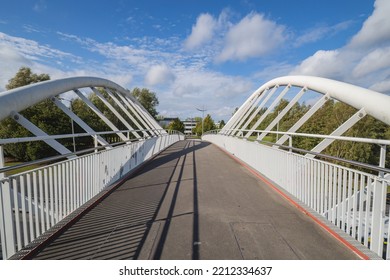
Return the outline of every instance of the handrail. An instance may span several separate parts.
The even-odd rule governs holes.
[[[8,172],[14,170],[36,164],[39,164],[56,161],[75,156],[95,151],[104,149],[108,147],[113,147],[132,142],[135,142],[146,138],[139,138],[135,139],[131,139],[114,143],[108,144],[82,150],[61,155],[58,155],[46,158],[19,164],[17,165],[5,167],[0,168],[0,173]],[[69,138],[73,137],[73,134],[68,134],[64,135],[51,135],[45,136],[35,137],[15,138],[17,139],[21,139],[23,140],[16,143],[46,140],[47,139],[60,139]],[[119,131],[99,132],[95,134],[81,133],[83,134],[74,134],[80,137],[85,136],[92,136],[99,135],[110,134],[118,132],[131,132],[131,130],[123,130]],[[169,130],[166,135],[173,135],[171,134],[183,135],[181,132],[173,130]],[[1,141],[2,140],[9,140],[7,139],[0,139],[0,144],[8,144]],[[152,137],[147,138],[157,138],[157,136]],[[31,141],[30,138],[34,138]],[[16,142],[10,142],[15,144]],[[143,130],[137,130],[140,131],[145,131]]]
[[[146,132],[150,131],[157,132],[166,132],[166,130],[162,129],[145,129],[143,130],[121,130],[109,131],[90,133],[84,133],[66,134],[54,135],[36,136],[28,137],[14,138],[0,139],[0,145],[17,143],[21,143],[39,141],[55,139],[62,139],[76,137],[80,137],[102,135],[114,134],[118,133],[137,132]],[[142,137],[140,138],[136,138],[139,139],[143,139],[146,137]],[[150,135],[147,136],[150,137]]]
[[[268,145],[277,146],[288,150],[292,150],[297,152],[309,154],[323,158],[329,159],[345,163],[364,168],[368,169],[372,171],[379,172],[390,173],[390,169],[383,167],[373,165],[345,159],[337,157],[311,151],[299,148],[293,147],[262,140],[254,140],[254,142],[263,143]],[[255,130],[254,133],[264,133],[278,134],[293,136],[303,136],[307,137],[320,138],[340,140],[357,142],[364,143],[368,143],[382,145],[390,145],[390,140],[351,137],[341,136],[335,136],[315,134],[300,133],[296,133],[277,131],[279,132],[273,131]],[[220,134],[219,133],[220,130],[212,130],[204,133],[204,135],[211,134],[217,134],[230,137],[241,138],[240,136],[236,136]],[[250,130],[239,130],[243,132]],[[225,131],[229,131],[233,129],[231,129]],[[247,138],[243,138],[243,139],[247,140]]]
[[[279,134],[293,136],[298,136],[309,137],[318,138],[329,139],[340,140],[356,142],[362,143],[366,143],[382,145],[390,145],[390,140],[382,139],[361,138],[357,137],[339,136],[326,135],[318,134],[298,133],[278,131],[255,130],[254,130],[251,131],[254,133],[262,133]],[[204,133],[205,134],[216,134],[213,132],[219,133],[220,129],[216,130],[212,130]],[[238,132],[248,132],[252,130],[248,130],[244,129],[246,130],[238,130]],[[226,132],[232,131],[235,129],[227,129],[223,131]]]
[[[334,160],[365,168],[374,171],[381,172],[390,173],[390,169],[377,166],[373,165],[345,159],[320,153],[314,152],[307,150],[288,146],[274,143],[266,141],[260,140],[255,140],[255,142],[263,143],[278,146],[285,149],[292,150],[299,152],[310,154],[323,158]]]

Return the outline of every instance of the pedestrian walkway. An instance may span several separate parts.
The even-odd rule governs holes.
[[[34,257],[36,259],[358,259],[356,255],[307,216],[237,162],[214,145],[196,140],[189,140],[179,142],[170,147],[147,164],[100,203],[84,215],[75,223]]]

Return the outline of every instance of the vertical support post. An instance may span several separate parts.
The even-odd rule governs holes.
[[[0,168],[6,167],[5,166],[4,152],[4,148],[1,144],[0,147]],[[5,177],[4,174],[5,173],[0,172],[0,180]]]
[[[98,138],[96,134],[94,136],[93,134],[94,142],[94,147],[97,148],[98,146]],[[95,153],[99,152],[97,151],[99,150],[95,149]]]
[[[386,145],[380,145],[380,152],[379,167],[385,168],[383,167],[385,167],[386,151]],[[384,172],[379,172],[379,177],[384,178]]]
[[[6,253],[5,234],[4,220],[3,211],[3,202],[2,189],[2,185],[3,183],[1,181],[4,177],[4,173],[0,172],[0,239],[1,244],[2,248],[2,255],[4,259],[6,257]],[[0,145],[0,168],[3,168],[5,165],[4,154],[3,150],[3,146]]]
[[[13,221],[12,194],[11,191],[11,187],[9,181],[7,180],[2,181],[5,177],[3,173],[0,173],[0,233],[3,259],[7,259],[12,256],[16,252],[15,243],[15,229]],[[0,145],[0,168],[4,166],[5,163],[4,158],[4,153],[3,146]]]
[[[0,145],[0,168],[4,167],[5,166],[4,153],[4,149],[2,145]]]
[[[379,222],[378,237],[376,242],[375,235],[372,239],[372,249],[380,256],[382,256],[384,247],[383,245],[384,243],[385,224],[386,212],[386,204],[387,184],[384,177],[385,176],[384,172],[379,172],[379,178],[380,178],[375,187],[378,189],[377,192],[374,192],[374,211],[380,217],[375,217],[373,212],[373,227]],[[386,145],[380,145],[380,154],[379,167],[385,168],[386,150]],[[376,212],[375,208],[379,208]],[[378,205],[375,204],[376,200]],[[375,229],[373,228],[372,233]]]
[[[288,138],[289,140],[289,147],[290,147],[289,151],[291,154],[292,150],[291,148],[292,146],[292,137],[290,134]]]
[[[73,152],[76,152],[76,148],[75,137],[74,126],[74,122],[72,118],[71,121],[71,125],[72,133],[73,137],[72,135],[73,145]]]
[[[374,183],[374,188],[373,195],[374,193],[373,206],[372,217],[371,240],[371,249],[381,257],[383,251],[384,233],[384,229],[385,225],[384,222],[386,205],[386,201],[387,185],[384,180],[384,173],[379,171],[379,178]],[[384,145],[380,145],[380,156],[379,167],[385,167],[386,146]]]

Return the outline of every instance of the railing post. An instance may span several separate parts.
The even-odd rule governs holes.
[[[2,145],[0,145],[0,168],[3,168],[5,165],[4,153],[4,149]],[[0,180],[5,177],[3,173],[1,171],[0,174]]]
[[[291,150],[292,146],[292,136],[290,135],[288,136],[289,142],[289,148],[290,146],[289,152],[292,153],[292,148]]]
[[[386,201],[387,185],[384,180],[384,172],[380,171],[378,180],[375,180],[373,194],[374,194],[373,203],[372,219],[371,238],[371,245],[370,249],[372,250],[380,256],[382,256],[383,249],[383,245],[384,227],[385,227],[384,222],[386,205]],[[385,167],[386,145],[380,145],[380,156],[379,167]]]
[[[96,134],[94,136],[93,134],[94,142],[94,147],[97,148],[98,146],[98,140],[97,142],[98,138]],[[95,153],[99,152],[98,151],[98,149],[95,149]]]
[[[386,154],[386,145],[380,145],[380,152],[379,167],[380,167],[384,168],[385,166]],[[379,177],[383,178],[384,176],[384,172],[379,172]]]
[[[7,259],[12,256],[16,252],[15,245],[15,229],[13,221],[12,197],[11,192],[11,188],[8,180],[1,181],[5,178],[4,173],[0,173],[0,233],[2,249],[3,259]],[[0,168],[4,166],[5,163],[4,158],[3,146],[0,145]]]

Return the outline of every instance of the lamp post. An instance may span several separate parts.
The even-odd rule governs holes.
[[[203,105],[203,109],[200,109],[196,108],[197,110],[202,112],[202,124],[201,122],[202,128],[202,135],[203,137],[204,129],[204,123],[203,125],[204,119],[204,112],[208,110],[204,109],[204,107]]]

